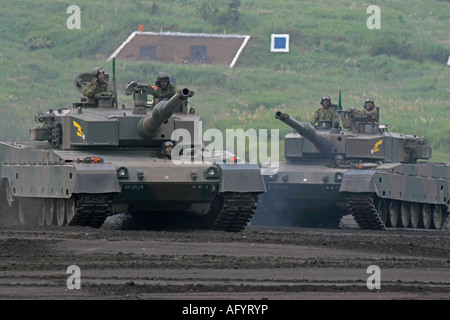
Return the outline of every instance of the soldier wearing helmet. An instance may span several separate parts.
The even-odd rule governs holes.
[[[310,124],[314,125],[319,122],[324,121],[328,121],[333,123],[333,127],[339,127],[339,119],[334,107],[331,104],[331,100],[330,96],[323,96],[321,99],[320,104],[323,106],[317,110],[314,114],[312,118]]]
[[[379,115],[378,110],[375,105],[374,103],[374,99],[370,98],[365,99],[364,108],[365,109],[363,113],[368,117],[373,120],[378,122],[379,118]]]
[[[154,92],[154,99],[152,105],[153,106],[155,106],[159,101],[163,100],[167,100],[171,98],[172,96],[176,94],[177,90],[175,84],[171,83],[169,75],[165,72],[160,72],[157,77],[156,80],[156,84],[152,86],[152,88]]]
[[[174,147],[174,143],[171,141],[166,141],[162,144],[161,149],[161,154],[164,159],[171,159],[171,155],[173,147]]]
[[[107,96],[112,97],[113,91],[111,87],[105,78],[105,70],[100,67],[96,67],[92,69],[91,74],[94,80],[90,83],[84,88],[83,93],[88,99],[89,102],[93,102],[97,104],[100,97],[103,96]]]

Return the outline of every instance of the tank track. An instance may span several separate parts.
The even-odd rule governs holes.
[[[226,193],[221,195],[223,199],[223,205],[213,223],[211,228],[212,230],[232,232],[239,232],[245,228],[255,212],[259,195],[252,193]]]
[[[347,209],[352,215],[358,225],[361,229],[382,230],[410,230],[433,231],[440,231],[435,229],[410,228],[386,227],[382,221],[380,216],[374,204],[374,199],[372,194],[351,194],[347,196]],[[448,219],[450,211],[448,207],[446,212],[444,212],[443,218],[444,220],[442,224],[444,226],[439,230],[445,230],[450,227],[450,219]]]
[[[386,230],[386,227],[382,221],[374,205],[373,199],[372,195],[368,194],[352,194],[347,197],[347,208],[354,218],[359,227],[363,229],[382,230]]]
[[[76,225],[93,227],[94,228],[98,228],[102,226],[107,217],[111,214],[111,210],[112,206],[111,196],[105,195],[99,194],[101,195],[80,195],[75,198],[75,214],[71,220],[72,221],[68,221],[68,225],[72,226]]]

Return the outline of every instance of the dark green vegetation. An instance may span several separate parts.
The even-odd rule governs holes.
[[[227,128],[281,128],[281,138],[288,130],[273,117],[274,113],[281,109],[300,119],[308,120],[319,106],[320,97],[328,93],[336,103],[341,89],[343,108],[362,108],[364,98],[373,97],[381,110],[381,122],[390,124],[390,131],[421,135],[426,132],[432,119],[436,119],[427,134],[434,148],[433,160],[450,162],[450,118],[449,87],[450,67],[445,65],[450,53],[450,41],[448,35],[450,16],[450,2],[437,0],[379,1],[375,4],[381,8],[381,30],[369,30],[366,25],[368,2],[324,0],[320,1],[216,0],[119,1],[57,0],[20,0],[3,3],[0,12],[0,140],[26,139],[39,105],[43,110],[68,107],[81,96],[73,87],[73,80],[78,73],[89,71],[95,66],[102,65],[111,73],[111,64],[106,62],[107,57],[142,23],[147,31],[230,33],[251,35],[251,39],[233,70],[222,66],[190,65],[163,65],[159,63],[116,61],[120,103],[132,106],[131,98],[122,93],[128,80],[154,81],[158,72],[163,70],[176,77],[178,87],[190,87],[197,92],[191,103],[203,117],[204,129],[213,127],[223,130]],[[290,33],[290,53],[270,53],[270,33]],[[67,19],[72,15],[66,10],[73,3],[81,8],[81,29],[67,29]]]

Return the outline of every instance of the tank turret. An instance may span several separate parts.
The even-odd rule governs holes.
[[[164,141],[170,140],[173,132],[178,128],[187,129],[193,139],[197,138],[193,128],[200,120],[200,116],[196,114],[194,108],[188,108],[188,98],[194,96],[194,91],[185,88],[177,92],[171,99],[161,101],[152,109],[147,103],[147,95],[154,93],[152,87],[141,83],[133,82],[126,89],[126,94],[134,94],[134,107],[127,110],[124,105],[121,110],[112,106],[100,106],[84,100],[74,103],[71,109],[50,110],[44,114],[40,109],[35,119],[39,126],[30,130],[30,136],[32,141],[49,141],[55,147],[63,149],[70,149],[82,147],[93,147],[108,148],[112,146],[150,146],[159,148]],[[176,117],[172,116],[176,113]]]
[[[374,119],[357,110],[351,109],[340,112],[345,130],[329,127],[328,129],[316,128],[306,122],[300,122],[294,119],[287,114],[280,111],[276,112],[275,117],[294,129],[296,133],[286,135],[285,157],[289,160],[301,160],[305,158],[317,158],[330,159],[334,157],[341,163],[343,158],[354,164],[369,161],[374,161],[414,163],[419,159],[431,159],[431,148],[428,144],[426,137],[421,137],[388,132],[387,125],[378,125],[378,119]]]

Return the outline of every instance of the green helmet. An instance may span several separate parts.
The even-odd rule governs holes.
[[[364,105],[364,109],[367,109],[367,105],[370,101],[372,103],[372,107],[371,109],[375,108],[375,106],[374,99],[370,98],[367,98],[365,101]]]
[[[157,77],[156,81],[156,85],[159,86],[161,85],[161,81],[166,81],[168,86],[169,84],[170,86],[170,77],[167,73],[163,72],[160,72]]]
[[[320,103],[322,105],[324,104],[322,103],[326,100],[330,101],[329,102],[329,105],[331,105],[331,97],[329,96],[322,96]]]
[[[102,73],[104,74],[105,72],[104,68],[100,67],[96,67],[92,69],[91,74],[93,77],[98,78],[98,75]]]
[[[172,153],[167,150],[165,150],[169,147],[173,148],[174,147],[174,143],[171,141],[166,141],[162,143],[161,148],[161,154],[167,156],[168,156]]]

